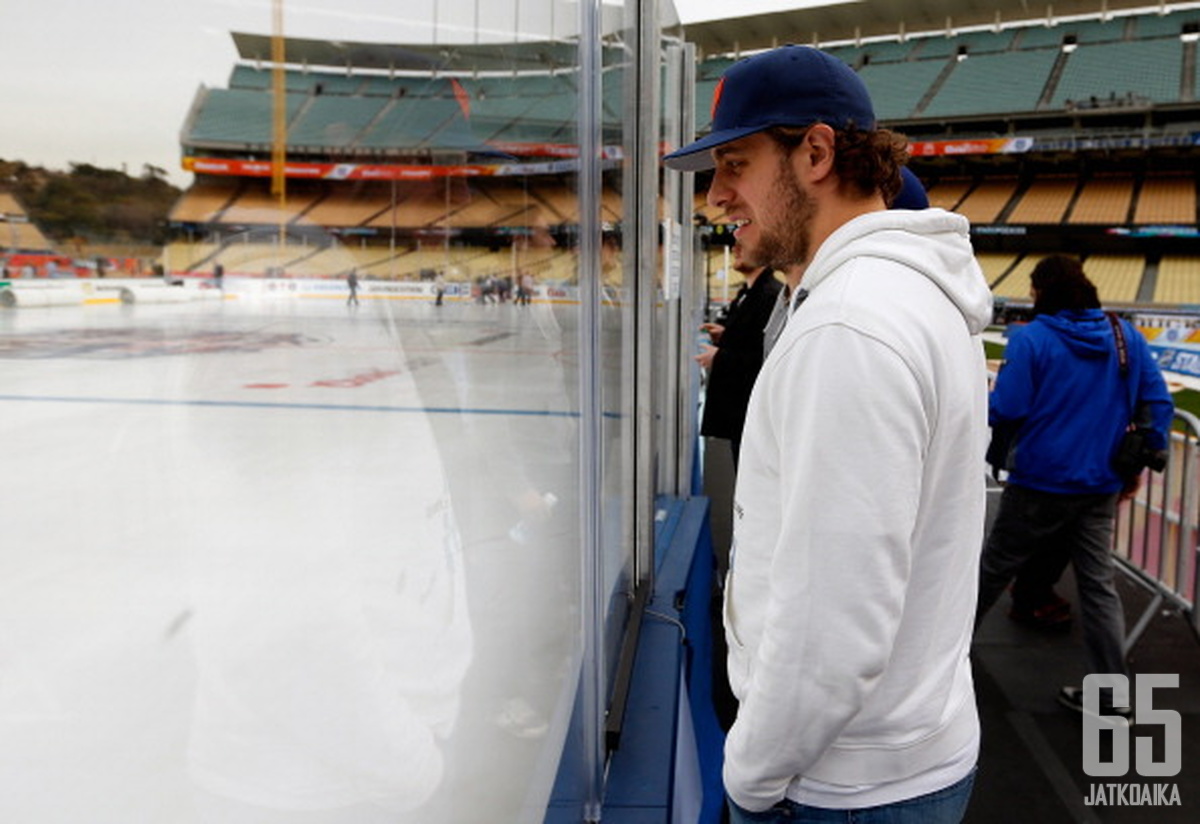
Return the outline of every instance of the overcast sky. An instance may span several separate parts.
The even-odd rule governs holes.
[[[145,163],[164,168],[177,186],[190,183],[190,176],[179,169],[179,131],[199,85],[224,86],[237,57],[229,32],[271,33],[271,1],[265,0],[1,0],[3,37],[0,46],[0,96],[5,123],[0,132],[0,158],[65,170],[75,161],[141,174]],[[430,42],[436,21],[439,41],[470,40],[475,26],[505,38],[519,27],[525,33],[553,24],[558,31],[572,24],[573,7],[559,0],[554,14],[547,13],[551,0],[285,0],[284,32],[291,36],[375,42]],[[675,0],[682,22],[728,17],[733,6],[726,0]],[[735,5],[739,15],[797,7],[801,0],[743,0]]]

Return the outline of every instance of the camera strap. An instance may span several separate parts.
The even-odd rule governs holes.
[[[1113,330],[1121,376],[1123,380],[1128,381],[1129,367],[1129,358],[1127,344],[1121,323],[1114,313],[1105,313]],[[1130,415],[1132,423],[1136,426],[1149,424],[1148,407],[1136,403],[1137,388],[1127,384],[1130,398],[1129,400],[1131,411]]]
[[[1120,372],[1123,379],[1128,376],[1129,368],[1129,361],[1127,344],[1120,321],[1115,314],[1110,312],[1105,314],[1112,328],[1114,336],[1118,358]]]

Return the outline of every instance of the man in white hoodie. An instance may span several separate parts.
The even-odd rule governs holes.
[[[958,822],[969,801],[979,746],[979,726],[969,661],[984,518],[988,388],[980,333],[991,319],[991,294],[973,255],[966,219],[939,209],[889,211],[907,156],[905,138],[877,127],[867,88],[847,65],[811,47],[785,46],[738,62],[726,72],[715,92],[712,132],[666,157],[667,165],[687,171],[715,169],[707,200],[725,212],[748,261],[788,271],[797,305],[763,367],[750,399],[734,502],[734,540],[724,599],[730,682],[740,707],[725,746],[724,778],[733,821]]]

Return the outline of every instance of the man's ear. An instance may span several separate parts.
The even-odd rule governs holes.
[[[797,173],[803,173],[810,182],[817,183],[827,179],[833,172],[834,166],[833,162],[836,137],[834,130],[828,124],[818,123],[808,129],[802,142],[794,151],[794,156],[802,160],[803,169],[797,169]]]

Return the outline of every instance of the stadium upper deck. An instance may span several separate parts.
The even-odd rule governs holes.
[[[1195,35],[1200,29],[1200,9],[1166,14],[1144,14],[1106,19],[1074,20],[1047,27],[1044,22],[994,30],[915,35],[907,38],[879,39],[869,43],[825,45],[826,49],[857,69],[870,90],[882,121],[929,127],[928,121],[989,117],[1007,119],[1125,108],[1169,107],[1194,105],[1196,84]],[[699,98],[707,100],[719,74],[733,58],[716,58],[704,62],[699,77]],[[707,125],[707,110],[697,106],[698,123]]]
[[[402,273],[378,247],[401,238],[412,261],[432,237],[475,248],[499,251],[538,232],[568,241],[577,206],[563,194],[576,144],[577,71],[569,42],[464,47],[449,55],[432,47],[288,40],[284,86],[288,198],[284,207],[268,192],[274,100],[269,37],[233,34],[240,56],[226,87],[199,89],[180,133],[184,162],[198,177],[170,215],[187,242],[168,249],[168,270],[202,270],[234,255],[227,244],[254,242],[254,229],[287,222],[290,235],[323,244],[352,241],[369,273]],[[1115,303],[1200,304],[1200,227],[1195,156],[1200,140],[1196,39],[1200,36],[1200,9],[1006,25],[1000,27],[820,43],[858,70],[871,92],[883,121],[913,139],[913,167],[927,184],[934,204],[967,215],[999,298],[1022,299],[1022,275],[1043,252],[1067,251],[1090,257],[1112,274],[1106,298]],[[604,142],[612,164],[620,163],[620,103],[628,81],[616,43],[602,69]],[[706,57],[696,69],[695,117],[698,131],[707,129],[712,88],[736,54]],[[603,219],[618,226],[624,217],[620,193],[611,187],[605,199]],[[696,211],[702,225],[721,220],[698,199]],[[725,240],[717,225],[701,227],[713,247]],[[305,270],[321,258],[304,250]]]
[[[1043,132],[1078,133],[1136,113],[1136,126],[1160,126],[1164,133],[1189,136],[1200,121],[1196,98],[1197,77],[1196,40],[1200,35],[1199,10],[1025,25],[997,30],[917,35],[866,42],[821,44],[859,71],[875,100],[882,121],[918,137],[988,131],[994,119]],[[548,49],[565,44],[529,44],[527,58],[505,72],[482,60],[403,60],[415,48],[288,41],[290,68],[286,75],[289,156],[421,156],[436,151],[484,151],[495,145],[509,153],[536,154],[559,141],[571,139],[575,69]],[[263,150],[271,144],[271,70],[264,60],[263,38],[234,34],[243,62],[233,68],[227,89],[201,89],[182,131],[184,154]],[[703,60],[697,70],[696,121],[699,132],[707,129],[712,88],[735,56],[719,56]],[[622,90],[623,68],[615,55],[604,71],[604,122],[615,127],[621,117],[615,104]],[[367,59],[360,53],[370,47],[381,51]],[[377,68],[387,58],[390,68]]]

